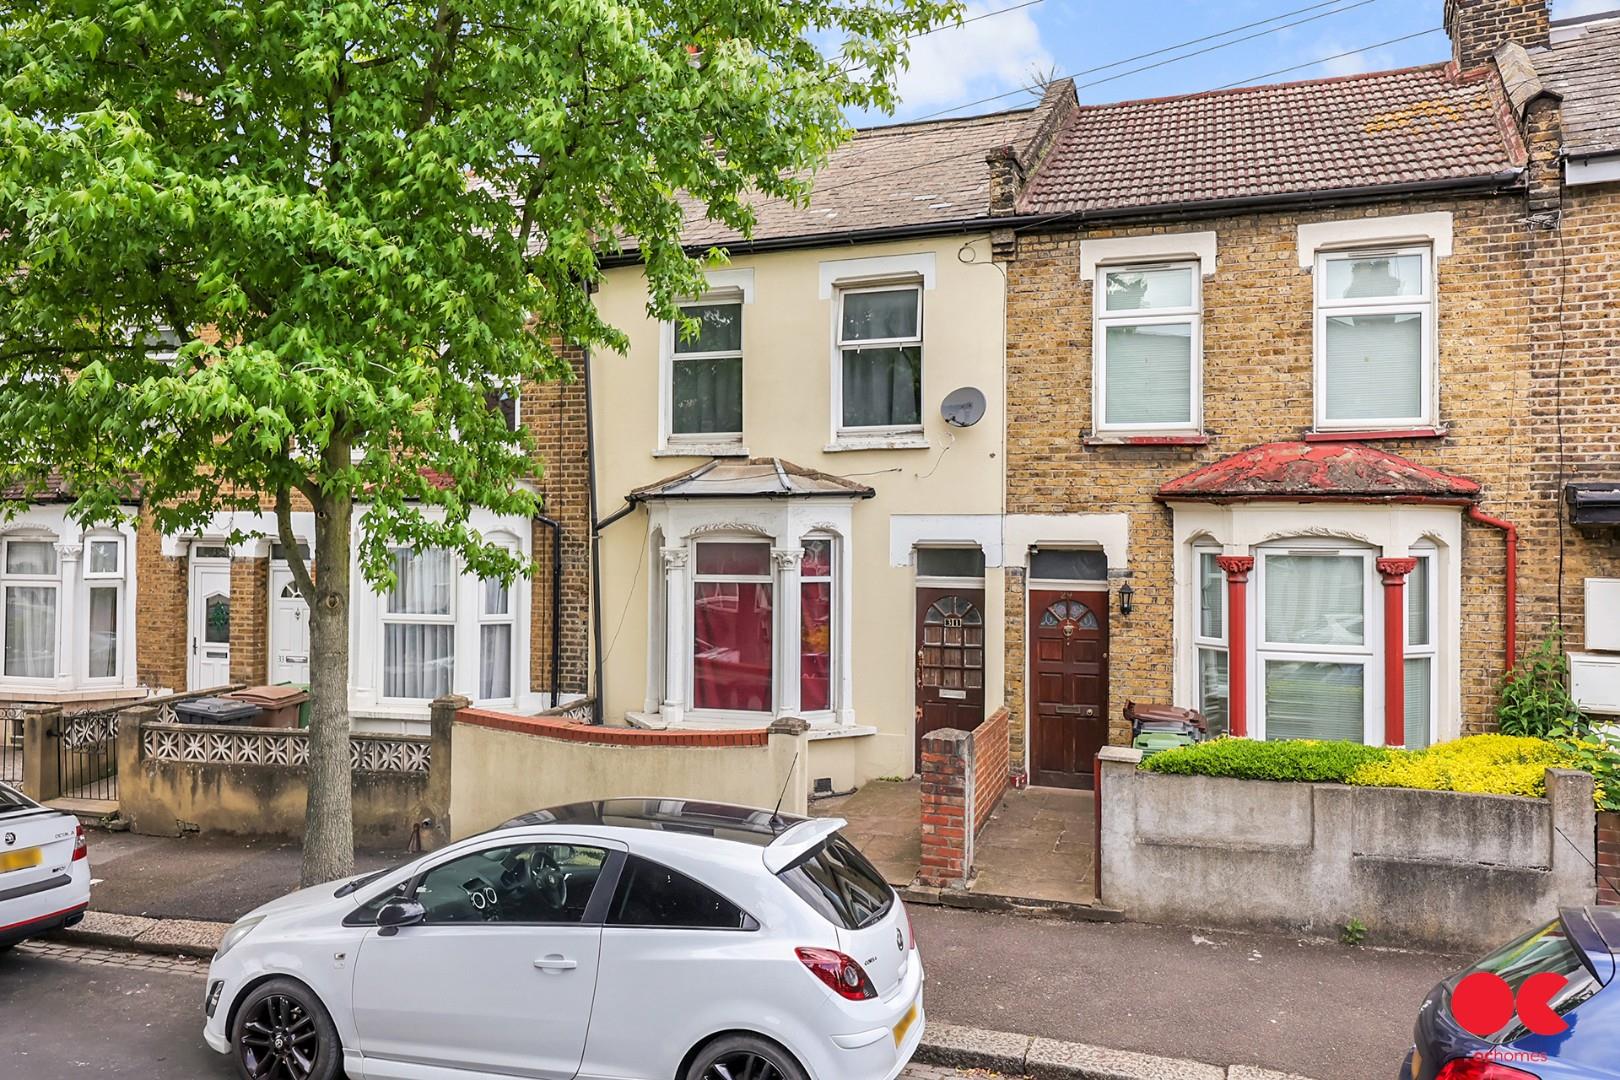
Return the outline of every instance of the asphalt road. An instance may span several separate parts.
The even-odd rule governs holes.
[[[1131,924],[1074,924],[913,905],[910,910],[926,968],[929,1016],[934,1020],[1226,1065],[1251,1065],[1328,1080],[1389,1080],[1396,1075],[1409,1044],[1417,1008],[1432,985],[1467,964],[1463,958],[1423,953],[1359,949],[1328,943]]]
[[[39,954],[25,947],[0,955],[0,1076],[20,1080],[81,1080],[85,1077],[126,1077],[135,1080],[236,1080],[233,1060],[210,1051],[200,1037],[205,970],[201,965],[180,965],[107,950],[75,950],[81,959],[68,960]],[[943,1080],[970,1075],[946,1069],[913,1066],[900,1080]],[[170,965],[165,967],[131,966],[147,962]]]

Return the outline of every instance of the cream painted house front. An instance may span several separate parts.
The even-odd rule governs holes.
[[[626,499],[634,510],[601,532],[602,690],[606,722],[677,728],[757,727],[783,716],[801,716],[813,726],[811,776],[838,790],[914,770],[918,727],[966,724],[1001,705],[1004,603],[1000,567],[1003,440],[1003,275],[990,263],[988,234],[958,234],[900,242],[799,248],[737,256],[686,309],[703,331],[690,339],[647,316],[645,281],[639,265],[612,268],[596,298],[603,315],[630,337],[627,354],[596,353],[591,360],[598,504],[605,516]],[[980,390],[987,406],[970,427],[945,422],[940,404],[951,391]]]

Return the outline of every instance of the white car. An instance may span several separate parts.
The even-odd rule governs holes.
[[[216,1052],[233,1054],[243,1077],[279,1080],[447,1080],[530,1078],[616,1080],[893,1080],[908,1062],[923,1034],[922,967],[901,898],[838,831],[846,823],[690,800],[637,798],[575,804],[532,813],[388,871],[291,894],[249,913],[226,934],[209,970],[204,1038]]]
[[[44,807],[4,784],[0,784],[0,952],[26,939],[81,921],[90,899],[90,874],[84,830],[74,816]]]

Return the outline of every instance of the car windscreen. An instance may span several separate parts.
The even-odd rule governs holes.
[[[848,929],[861,929],[882,920],[894,902],[894,893],[884,878],[858,850],[840,835],[836,834],[776,875],[816,911],[833,923]]]
[[[1602,986],[1587,965],[1582,951],[1572,942],[1562,921],[1557,920],[1520,938],[1486,957],[1452,981],[1452,986],[1468,975],[1484,972],[1498,976],[1507,984],[1517,1001],[1520,988],[1533,976],[1543,973],[1560,975],[1566,980],[1563,987],[1549,998],[1547,1004],[1555,1014],[1562,1015],[1572,1010],[1599,990]],[[1516,1013],[1503,1028],[1485,1037],[1491,1042],[1501,1044],[1515,1041],[1531,1033]]]

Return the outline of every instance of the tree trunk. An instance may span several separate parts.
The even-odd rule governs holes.
[[[351,497],[342,493],[323,497],[315,507],[314,589],[316,596],[311,608],[311,679],[312,709],[309,731],[308,802],[301,882],[307,887],[349,875],[354,871],[349,697],[351,552],[353,507]]]

